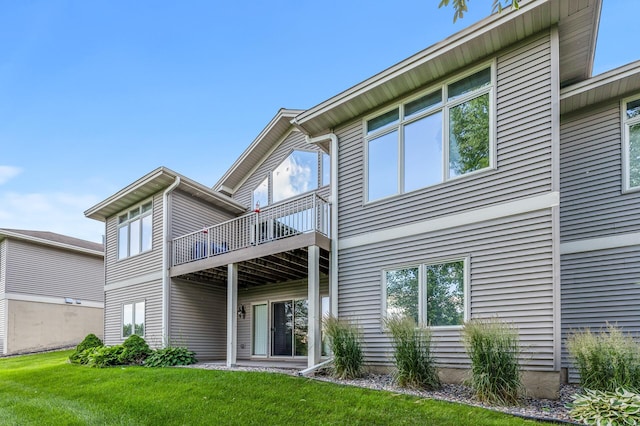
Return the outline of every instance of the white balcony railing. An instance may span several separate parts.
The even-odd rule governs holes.
[[[252,212],[216,225],[173,239],[172,246],[173,266],[182,264],[257,245],[267,243],[281,239],[310,232],[319,232],[329,237],[330,219],[330,204],[315,192],[271,206],[266,207],[259,212]]]

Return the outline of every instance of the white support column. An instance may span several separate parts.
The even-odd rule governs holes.
[[[321,310],[319,265],[320,251],[319,247],[315,246],[309,246],[308,249],[308,367],[312,367],[320,362],[321,354]]]
[[[228,264],[227,291],[227,354],[226,363],[228,367],[235,366],[236,362],[237,348],[237,304],[238,282],[238,269],[237,264]]]

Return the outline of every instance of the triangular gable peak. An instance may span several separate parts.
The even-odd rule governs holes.
[[[257,169],[282,141],[292,132],[298,130],[291,125],[291,120],[303,111],[301,110],[282,108],[256,138],[222,177],[213,187],[213,190],[218,191],[229,196],[233,196],[239,188],[254,174]]]

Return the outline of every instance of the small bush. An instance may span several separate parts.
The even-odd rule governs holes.
[[[159,349],[151,353],[147,358],[145,362],[145,366],[150,367],[164,367],[193,364],[197,362],[194,352],[190,351],[185,347],[173,347],[169,346],[169,347]]]
[[[607,425],[611,426],[626,425],[636,425],[640,424],[640,395],[618,388],[615,392],[607,392],[595,390],[585,390],[583,394],[576,394],[572,396],[574,402],[566,406],[570,409],[569,415],[575,420],[588,425]]]
[[[441,384],[436,370],[434,357],[431,352],[431,333],[427,328],[419,327],[411,317],[390,317],[385,320],[385,324],[391,333],[394,350],[394,359],[397,370],[396,375],[396,381],[400,386],[414,388],[422,388],[433,390],[440,388]]]
[[[329,344],[330,348],[333,353],[333,374],[338,378],[354,378],[359,377],[363,374],[364,358],[361,346],[360,332],[358,327],[347,321],[331,316],[327,316],[323,320],[325,332],[329,339]]]
[[[521,384],[520,369],[518,361],[519,351],[518,332],[514,327],[496,319],[474,319],[465,323],[463,327],[463,338],[471,363],[471,376],[468,383],[474,391],[477,398],[484,402],[503,404],[512,404],[518,401]]]
[[[567,341],[567,346],[570,353],[580,374],[580,382],[582,387],[586,389],[613,392],[619,387],[637,392],[640,391],[640,345],[630,336],[624,335],[620,329],[608,324],[605,330],[595,333],[587,329],[571,334]]]
[[[124,349],[120,355],[119,362],[120,364],[141,365],[145,360],[152,352],[145,340],[141,337],[137,335],[131,335],[124,341],[122,345]]]
[[[106,346],[90,349],[87,355],[88,360],[87,364],[92,367],[103,368],[112,366],[121,365],[120,358],[125,349],[122,345],[116,345],[114,346]]]
[[[69,359],[71,363],[82,364],[86,364],[88,360],[86,355],[88,354],[88,350],[98,347],[102,347],[103,343],[101,339],[96,336],[95,334],[91,333],[86,336],[83,341],[79,343],[74,352],[70,355]]]

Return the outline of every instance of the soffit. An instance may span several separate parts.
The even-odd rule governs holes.
[[[165,167],[161,167],[149,173],[86,211],[85,216],[97,220],[104,221],[108,218],[147,198],[167,188],[176,181],[176,177],[180,177],[180,189],[194,196],[202,199],[232,213],[237,214],[244,212],[247,208],[234,200],[222,194],[215,192],[206,186],[196,182]]]
[[[561,114],[566,114],[585,107],[614,99],[620,99],[638,92],[640,92],[640,61],[634,62],[607,72],[600,74],[580,83],[567,87],[561,91],[560,104],[560,108]]]
[[[325,133],[338,125],[410,93],[469,65],[493,55],[503,49],[557,24],[559,29],[561,65],[560,78],[561,84],[588,78],[591,72],[601,0],[536,0],[523,3],[520,9],[492,15],[473,25],[416,54],[322,103],[298,115],[293,121],[296,125],[312,136]]]

